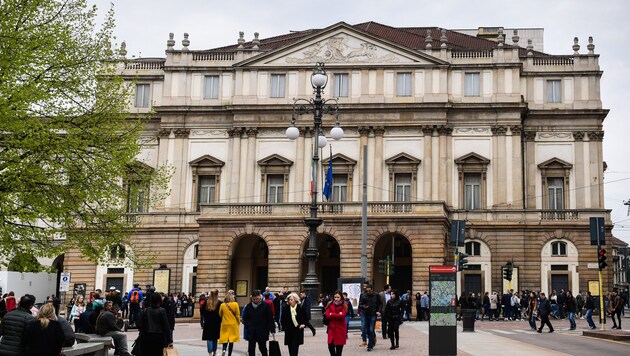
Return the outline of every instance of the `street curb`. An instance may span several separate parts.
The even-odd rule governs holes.
[[[583,331],[582,335],[584,336],[612,340],[617,341],[630,342],[630,332],[620,331],[609,331],[594,330],[590,331]]]

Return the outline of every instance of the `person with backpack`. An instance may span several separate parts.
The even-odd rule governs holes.
[[[135,282],[133,285],[134,287],[128,292],[130,313],[129,314],[129,325],[135,326],[140,317],[140,304],[144,297],[142,290],[139,287],[139,283]]]

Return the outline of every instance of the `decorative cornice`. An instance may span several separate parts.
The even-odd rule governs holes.
[[[371,131],[369,126],[360,126],[358,129],[359,134],[362,136],[368,136],[370,132]]]
[[[192,130],[191,135],[192,136],[224,136],[227,134],[227,130],[215,129],[200,129],[196,130]]]
[[[577,141],[583,141],[585,134],[583,131],[574,131],[573,134],[574,140]]]
[[[453,128],[450,126],[445,125],[441,125],[437,127],[437,128],[439,135],[451,135],[453,131]]]
[[[249,139],[250,138],[254,138],[256,137],[258,133],[258,129],[256,128],[248,128],[246,129],[246,133]]]
[[[590,141],[603,141],[604,135],[604,131],[588,131],[587,134],[589,138]]]
[[[382,137],[383,136],[385,132],[385,128],[381,126],[377,127],[374,127],[373,129],[374,135],[378,137]]]
[[[523,137],[524,135],[524,141],[528,142],[532,142],[535,141],[537,134],[537,132],[535,131],[525,131]]]
[[[188,138],[190,134],[191,129],[179,128],[178,128],[173,130],[174,134],[176,138]]]
[[[520,135],[522,131],[522,127],[519,125],[512,125],[514,126],[510,126],[510,128],[512,135]]]
[[[426,136],[432,136],[435,129],[435,127],[431,126],[423,126],[422,129],[423,134]]]
[[[492,134],[495,135],[505,135],[507,131],[507,127],[505,126],[492,126],[491,129]]]
[[[230,137],[240,138],[243,132],[243,128],[233,128],[226,131]]]

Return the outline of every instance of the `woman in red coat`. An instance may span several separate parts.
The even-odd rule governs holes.
[[[342,356],[343,347],[346,343],[346,337],[347,329],[345,317],[346,317],[348,307],[343,298],[341,291],[337,290],[334,294],[334,299],[326,305],[325,316],[329,320],[328,329],[328,348],[331,356]]]

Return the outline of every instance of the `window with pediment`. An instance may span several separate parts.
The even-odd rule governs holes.
[[[220,182],[221,172],[225,163],[209,155],[205,155],[194,160],[189,163],[192,169],[193,185],[193,192],[192,201],[196,211],[200,211],[202,205],[205,204],[215,203],[219,201]]]
[[[568,194],[570,173],[573,165],[557,158],[553,158],[538,165],[541,173],[543,197],[543,209],[554,210],[565,210],[569,205]]]
[[[384,161],[388,167],[389,177],[389,201],[396,201],[409,202],[417,200],[417,183],[418,169],[421,162],[419,159],[405,153],[401,153]]]
[[[261,192],[261,196],[265,197],[265,202],[270,203],[282,203],[288,201],[288,190],[285,188],[288,187],[288,180],[291,166],[293,165],[293,162],[279,155],[275,154],[258,161],[258,164],[261,169],[261,187],[265,190]]]
[[[467,210],[485,209],[487,205],[487,192],[486,181],[487,169],[490,161],[484,157],[472,152],[455,160],[455,164],[457,165],[459,186],[460,208]]]
[[[342,154],[336,154],[332,157],[333,163],[333,178],[332,193],[330,202],[344,202],[352,200],[353,186],[353,173],[357,162],[354,160]],[[330,157],[322,160],[322,167],[324,167],[324,173],[328,169]]]

